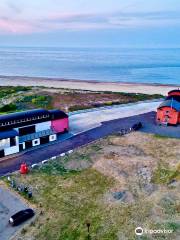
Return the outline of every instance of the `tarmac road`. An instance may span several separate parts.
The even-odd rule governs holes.
[[[69,117],[70,123],[70,132],[74,134],[76,134],[96,127],[101,126],[102,122],[109,121],[117,119],[124,118],[149,112],[153,111],[157,111],[156,110],[159,105],[161,101],[160,100],[154,101],[150,100],[152,101],[146,101],[135,103],[116,105],[108,107],[103,107],[87,110],[79,111],[71,113]]]
[[[68,151],[87,144],[111,134],[116,133],[122,129],[129,128],[135,123],[140,121],[145,124],[149,120],[154,121],[155,116],[155,112],[151,112],[142,114],[125,118],[118,119],[110,121],[104,122],[99,126],[89,130],[73,136],[69,139],[62,141],[58,141],[47,147],[44,145],[39,148],[35,148],[24,153],[5,160],[0,162],[0,176],[1,176],[19,169],[21,163],[25,161],[29,165],[40,162],[44,160]]]

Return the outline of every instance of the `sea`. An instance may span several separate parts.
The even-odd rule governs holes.
[[[126,82],[168,84],[180,84],[180,48],[171,48],[166,49],[162,48],[158,49],[122,48],[68,48],[46,47],[0,47],[0,76],[17,76],[42,77],[72,79],[91,81],[110,82]]]

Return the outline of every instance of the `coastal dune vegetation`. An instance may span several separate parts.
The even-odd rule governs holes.
[[[121,104],[131,103],[139,101],[149,100],[162,98],[164,96],[157,94],[150,95],[146,94],[125,93],[121,92],[117,93],[109,92],[97,92],[78,90],[58,89],[54,88],[36,87],[12,87],[0,87],[0,114],[37,108],[43,108],[48,109],[57,108],[69,112],[85,109],[96,108],[94,107],[111,106]]]

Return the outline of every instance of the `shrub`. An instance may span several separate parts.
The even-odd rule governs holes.
[[[0,112],[4,112],[2,113],[6,112],[15,111],[17,108],[15,104],[11,103],[10,104],[4,105],[4,106],[0,108]]]

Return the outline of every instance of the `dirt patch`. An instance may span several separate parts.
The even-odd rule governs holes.
[[[137,202],[140,197],[147,198],[151,196],[154,192],[157,193],[160,186],[153,182],[154,175],[158,168],[161,172],[160,162],[165,168],[178,168],[178,156],[180,152],[179,145],[179,141],[172,139],[156,139],[156,137],[152,135],[139,133],[137,132],[122,137],[114,136],[110,136],[107,140],[108,143],[104,146],[103,153],[98,159],[93,166],[96,170],[109,177],[113,177],[116,181],[115,187],[111,190],[112,192],[125,191],[129,192],[132,196],[130,200],[135,199]],[[111,203],[112,201],[112,193],[110,198],[105,197],[106,201],[108,198]],[[158,171],[157,177],[162,177]],[[166,180],[168,181],[171,179],[170,177]],[[166,191],[169,191],[166,185]],[[178,175],[176,172],[176,176]]]
[[[82,91],[78,92],[73,91],[75,92],[66,92],[52,93],[54,94],[49,93],[53,98],[53,107],[56,108],[60,108],[63,110],[68,111],[72,111],[85,108],[98,107],[105,105],[110,105],[110,106],[114,104],[127,103],[131,101],[133,102],[133,98],[121,95],[110,93],[109,94],[103,93],[98,93],[84,92]]]

